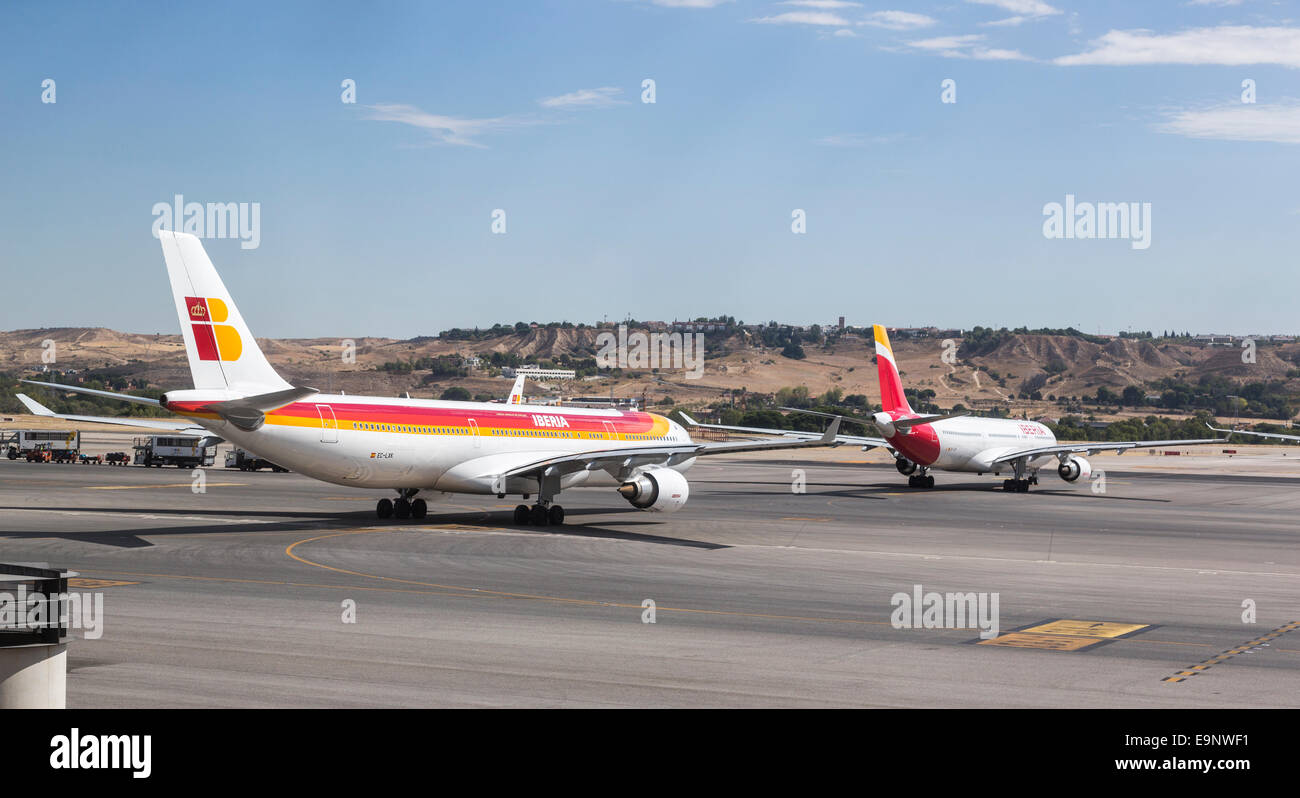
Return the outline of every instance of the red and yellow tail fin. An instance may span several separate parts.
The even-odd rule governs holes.
[[[875,348],[881,397],[882,410],[886,412],[899,411],[910,413],[914,412],[906,399],[894,356],[885,327],[878,324],[874,326]]]
[[[275,372],[262,353],[198,238],[193,235],[163,230],[159,233],[177,312],[196,389],[225,389],[250,395],[284,390],[293,387]]]

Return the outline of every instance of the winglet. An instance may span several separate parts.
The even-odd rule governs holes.
[[[681,416],[688,426],[694,427],[698,427],[699,423],[685,412],[679,409],[677,412]]]
[[[823,435],[820,442],[827,445],[834,444],[836,440],[843,417],[836,416]]]
[[[22,393],[17,393],[16,397],[33,415],[44,416],[55,416],[53,411]]]

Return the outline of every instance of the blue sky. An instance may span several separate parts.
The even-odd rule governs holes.
[[[155,202],[260,202],[260,246],[248,250],[230,238],[204,242],[256,335],[283,337],[433,334],[449,327],[532,320],[670,319],[724,313],[749,321],[988,325],[1248,332],[1300,332],[1300,16],[1294,3],[994,0],[937,2],[578,0],[567,2],[318,4],[5,4],[0,10],[1,328],[104,326],[139,332],[176,332],[160,247],[151,234]],[[1151,203],[1151,246],[1139,251],[1126,240],[1045,239],[1043,206],[1069,194],[1083,201]],[[492,234],[492,210],[506,211],[506,234]],[[806,211],[806,234],[791,232],[792,210]],[[940,102],[945,79],[956,81],[956,103]],[[356,83],[356,103],[340,101],[345,78]],[[655,80],[656,103],[640,102],[646,78]],[[56,103],[41,102],[45,79],[55,80]],[[1256,81],[1256,103],[1241,102],[1246,79]]]

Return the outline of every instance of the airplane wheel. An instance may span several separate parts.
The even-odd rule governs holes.
[[[388,499],[382,499],[378,501],[376,508],[376,513],[378,518],[385,519],[390,518],[393,514],[394,510],[394,506],[392,501]]]
[[[558,505],[552,505],[548,511],[548,521],[550,525],[562,525],[565,517],[565,513],[562,507]]]
[[[539,504],[533,506],[530,511],[530,520],[533,525],[539,526],[543,526],[547,525],[548,519],[548,513],[546,508]]]
[[[426,517],[427,513],[427,503],[422,499],[415,499],[411,504],[411,508],[410,512],[413,519],[421,519]]]
[[[405,499],[398,499],[394,504],[394,517],[401,519],[405,519],[411,516],[411,503]]]
[[[1029,492],[1030,484],[1028,480],[1022,480],[1017,488],[1018,492],[1025,493]]]
[[[1003,481],[1002,487],[1004,491],[1013,491],[1012,480],[1008,479]]]
[[[932,475],[928,475],[924,477],[924,487],[928,489],[934,487],[935,483],[934,477]]]
[[[528,506],[520,503],[514,510],[514,523],[517,525],[527,525],[530,521],[531,514]]]

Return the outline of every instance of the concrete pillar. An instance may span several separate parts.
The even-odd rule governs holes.
[[[66,707],[66,643],[54,644],[35,644],[0,648],[0,709],[62,709]]]

